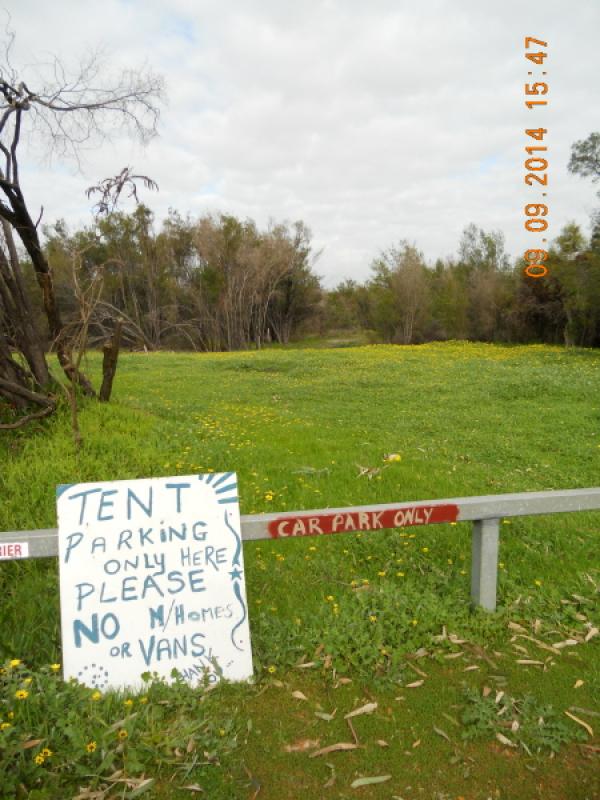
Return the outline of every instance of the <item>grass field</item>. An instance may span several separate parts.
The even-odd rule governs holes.
[[[469,609],[470,525],[461,524],[244,545],[256,681],[254,686],[224,686],[210,693],[199,729],[193,700],[159,685],[130,726],[127,745],[106,743],[75,768],[88,739],[84,722],[113,730],[124,699],[104,697],[62,736],[70,758],[54,754],[35,766],[32,760],[53,738],[44,704],[28,719],[3,730],[6,769],[19,770],[30,797],[76,796],[78,786],[105,787],[96,797],[127,796],[238,798],[462,798],[600,798],[597,730],[600,725],[600,619],[600,512],[505,520],[501,528],[499,611],[492,615]],[[599,485],[600,467],[600,353],[594,351],[447,343],[422,346],[278,350],[225,354],[124,354],[110,406],[84,403],[80,415],[83,449],[74,451],[67,410],[41,425],[0,439],[0,531],[55,526],[55,486],[60,483],[236,470],[239,479],[242,513],[350,505]],[[0,657],[26,662],[4,672],[5,694],[27,684],[57,694],[59,682],[47,665],[60,662],[56,564],[6,563],[0,569],[1,610]],[[341,741],[360,745],[351,750],[310,757],[316,749]],[[90,703],[70,687],[53,711],[60,720],[61,703]],[[153,698],[170,697],[173,714],[153,714]],[[343,716],[354,708],[375,703],[377,707],[352,719],[354,731]],[[155,783],[124,784],[123,766],[130,775],[155,777]],[[351,788],[357,778],[389,776],[387,781]],[[15,720],[27,704],[11,701]],[[40,743],[20,750],[24,734]],[[89,372],[98,374],[99,359],[90,357]],[[371,478],[359,474],[364,467],[380,471]],[[0,720],[8,720],[9,700]]]

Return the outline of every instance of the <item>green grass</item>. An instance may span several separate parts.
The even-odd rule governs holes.
[[[220,768],[197,766],[198,780],[212,797],[252,797],[260,781],[260,798],[310,797],[491,797],[499,787],[499,797],[593,797],[594,751],[570,744],[542,766],[537,755],[504,747],[490,734],[467,744],[462,739],[463,682],[480,692],[487,682],[519,698],[533,692],[537,709],[549,704],[563,717],[573,743],[584,728],[562,714],[570,706],[600,710],[599,637],[552,654],[538,645],[584,636],[600,619],[600,512],[516,518],[502,525],[498,614],[472,613],[469,607],[470,526],[462,524],[244,545],[257,686],[222,695],[239,743]],[[4,436],[0,443],[0,531],[55,526],[55,486],[60,483],[235,470],[239,478],[242,514],[597,485],[600,472],[600,353],[588,350],[447,343],[421,346],[285,350],[224,354],[124,354],[110,406],[87,402],[80,411],[83,450],[75,452],[66,411],[23,432]],[[2,615],[0,657],[19,657],[35,668],[60,660],[56,564],[9,563],[1,566]],[[314,759],[281,748],[302,736],[329,744],[350,735],[342,714],[373,694],[380,710],[357,720],[366,748]],[[355,790],[347,787],[359,775],[389,774],[391,782]],[[336,719],[328,723],[313,715],[317,703],[331,711],[341,697]],[[428,674],[420,688],[401,688],[420,677],[409,664]],[[382,469],[372,480],[359,476],[359,466]],[[179,796],[168,780],[157,796]],[[100,359],[91,356],[88,370],[97,377]],[[413,663],[408,657],[421,647],[429,654]],[[294,687],[305,691],[307,702],[290,697]],[[332,773],[326,762],[336,770],[334,787],[322,789]],[[400,453],[400,462],[383,462],[388,453]],[[520,624],[535,643],[508,625]],[[296,669],[301,660],[314,662],[312,669]],[[542,665],[517,664],[518,660],[542,660]],[[443,638],[443,629],[466,643]],[[353,680],[334,689],[341,675]],[[588,715],[585,720],[597,729],[600,721]],[[445,730],[453,745],[432,729]],[[442,713],[459,720],[457,728]]]

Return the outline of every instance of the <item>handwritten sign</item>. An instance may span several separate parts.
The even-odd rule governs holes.
[[[271,537],[276,538],[317,535],[366,530],[372,530],[456,521],[459,509],[456,504],[441,504],[437,505],[420,505],[387,509],[380,511],[342,511],[312,516],[308,515],[281,517],[269,522],[268,530]]]
[[[169,677],[174,667],[192,685],[207,675],[210,682],[222,676],[241,681],[253,675],[236,478],[235,473],[225,473],[59,486],[57,490],[61,613],[64,674],[97,689],[138,687],[145,671]]]
[[[27,542],[9,542],[7,543],[0,543],[0,560],[11,560],[23,558],[27,558],[29,554],[29,546]]]

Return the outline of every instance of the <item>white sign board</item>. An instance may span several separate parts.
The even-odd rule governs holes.
[[[98,689],[140,687],[143,672],[169,677],[174,667],[192,685],[207,676],[215,682],[221,674],[230,680],[244,680],[253,674],[243,564],[243,553],[235,472],[59,486],[57,492],[62,640],[64,676]]]

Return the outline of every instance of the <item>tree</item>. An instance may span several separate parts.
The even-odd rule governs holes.
[[[374,276],[371,283],[373,327],[381,333],[387,341],[408,344],[423,338],[423,330],[428,316],[431,298],[426,265],[422,253],[406,241],[401,241],[398,247],[393,247],[383,253],[372,265]]]
[[[23,316],[28,311],[18,259],[13,254],[12,232],[16,233],[30,259],[40,291],[49,334],[64,372],[73,383],[79,385],[90,395],[94,390],[72,359],[72,337],[68,332],[58,302],[50,268],[40,240],[38,229],[39,219],[34,221],[26,200],[20,178],[20,148],[24,132],[41,137],[50,154],[79,159],[82,147],[104,140],[107,136],[106,121],[119,121],[123,129],[133,131],[143,142],[155,135],[159,112],[158,105],[162,92],[162,79],[148,71],[125,70],[111,79],[104,68],[98,53],[87,55],[72,75],[56,57],[50,65],[32,64],[20,71],[12,65],[13,34],[9,34],[0,62],[0,219],[10,227],[3,226],[5,247],[10,257],[0,258],[0,394],[13,403],[22,401],[26,392],[29,399],[47,407],[53,381],[47,368],[31,362],[38,361],[44,340],[39,330],[25,330]],[[14,351],[24,356],[27,368],[12,356]],[[41,74],[47,77],[30,80],[30,75]],[[32,353],[31,341],[36,343],[36,352]]]
[[[579,175],[582,177],[592,177],[592,182],[598,182],[600,179],[600,133],[594,131],[586,139],[575,142],[572,146],[570,159],[568,165],[568,169],[571,173]]]

